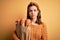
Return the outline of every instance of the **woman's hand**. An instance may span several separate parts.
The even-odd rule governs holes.
[[[25,33],[28,33],[28,30],[30,30],[31,22],[29,19],[20,19],[16,22],[19,22],[20,27],[22,27],[21,30],[23,27],[23,30]],[[21,40],[17,37],[16,33],[13,33],[13,36],[14,40]],[[23,31],[20,32],[21,34],[22,32]],[[23,39],[23,38],[22,37],[22,39]]]
[[[21,19],[20,21],[20,25],[24,27],[30,26],[31,24],[31,23],[30,19]]]

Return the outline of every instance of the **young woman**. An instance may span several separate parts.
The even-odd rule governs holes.
[[[48,37],[47,37],[47,29],[46,29],[46,25],[41,21],[41,12],[38,5],[37,4],[33,2],[30,2],[30,4],[28,5],[28,7],[27,7],[27,19],[25,20],[25,22],[22,22],[23,20],[21,21],[20,19],[20,22],[21,24],[20,25],[24,26],[23,23],[27,24],[25,26],[28,25],[30,27],[30,34],[29,34],[30,35],[30,40],[48,40]],[[16,32],[14,32],[13,36],[14,40],[21,40],[17,37]],[[28,22],[31,22],[28,24]],[[30,19],[28,20],[28,19]],[[30,21],[29,20],[30,20]],[[27,22],[27,23],[26,22]]]

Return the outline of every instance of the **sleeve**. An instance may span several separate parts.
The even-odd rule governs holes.
[[[13,36],[13,40],[20,40],[17,36],[15,31],[14,30]]]
[[[41,39],[44,40],[48,40],[47,28],[45,24],[43,22],[42,30],[42,34]]]

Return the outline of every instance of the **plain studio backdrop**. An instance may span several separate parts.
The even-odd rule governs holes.
[[[16,27],[15,24],[16,24],[15,21],[20,18],[26,18],[27,12],[27,8],[28,4],[32,1],[32,2],[36,2],[39,6],[41,11],[42,21],[46,23],[48,34],[48,39],[51,40],[60,40],[60,0],[0,0],[0,40],[12,40],[12,34]]]

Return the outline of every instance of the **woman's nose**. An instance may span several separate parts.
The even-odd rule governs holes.
[[[34,11],[32,11],[32,14],[34,14]]]

